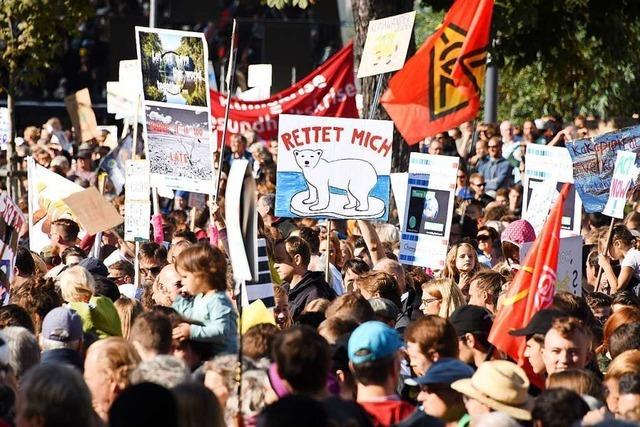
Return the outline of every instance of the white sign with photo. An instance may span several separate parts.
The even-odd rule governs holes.
[[[417,153],[411,153],[405,203],[405,216],[402,226],[399,261],[404,264],[428,267],[434,270],[442,270],[445,263],[454,210],[455,191],[459,159],[455,157]]]

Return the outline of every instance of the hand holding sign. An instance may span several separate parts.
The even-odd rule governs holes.
[[[638,174],[638,169],[635,165],[636,157],[636,153],[624,151],[617,151],[617,156],[610,187],[610,194],[604,209],[603,213],[611,217],[622,219],[624,216],[624,207],[626,203],[627,193],[632,182],[634,182]]]

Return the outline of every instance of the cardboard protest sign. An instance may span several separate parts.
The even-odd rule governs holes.
[[[428,267],[434,270],[441,270],[444,266],[446,257],[454,210],[455,191],[459,158],[455,157],[417,153],[411,153],[405,207],[405,219],[403,223],[401,236],[399,261],[404,264]]]
[[[7,144],[10,139],[10,126],[8,108],[4,107],[0,107],[0,150],[6,150]]]
[[[357,77],[360,78],[395,71],[402,68],[406,58],[407,51],[413,31],[413,26],[416,14],[415,11],[376,20],[370,21],[367,32],[367,37],[364,45],[360,64]]]
[[[125,195],[124,238],[127,241],[140,241],[149,240],[150,236],[150,220],[151,214],[149,170],[149,162],[146,160],[127,160],[125,172],[126,174]]]
[[[556,292],[563,291],[567,291],[577,296],[582,296],[582,249],[583,245],[582,236],[576,236],[562,237],[560,240],[557,273]],[[520,259],[523,261],[535,242],[529,242],[520,246]]]
[[[77,141],[85,142],[100,136],[100,132],[97,127],[97,123],[94,111],[93,110],[89,92],[86,88],[66,97],[65,98],[65,104],[69,115],[73,125]]]
[[[523,180],[523,188],[522,217],[532,223],[537,222],[538,226],[534,225],[536,232],[540,230],[552,205],[555,201],[564,183],[574,183],[572,161],[567,149],[562,147],[556,147],[532,144],[527,144],[525,170]],[[575,185],[570,190],[564,205],[563,212],[561,234],[580,234],[582,214],[582,202],[580,197],[576,192]],[[555,188],[552,199],[547,203],[539,204],[546,199],[538,199],[537,203],[532,203],[532,196],[536,193],[536,189],[546,181],[555,181]],[[538,197],[542,196],[541,192]]]
[[[1,192],[0,198],[0,268],[6,276],[8,281],[10,281],[13,273],[13,269],[15,261],[15,257],[18,245],[18,240],[22,229],[25,224],[25,219],[21,210],[13,201],[6,192]]]
[[[244,101],[232,98],[229,110],[229,118],[227,126],[228,134],[242,133],[252,129],[262,140],[276,140],[278,133],[278,115],[283,114],[298,114],[313,116],[359,118],[356,102],[357,89],[354,82],[353,65],[353,45],[349,43],[306,77],[290,87],[262,101]],[[221,142],[224,123],[225,110],[227,103],[227,95],[211,90],[211,113],[214,121],[213,126]]]
[[[147,157],[150,162],[151,184],[154,188],[164,186],[174,189],[206,193],[211,190],[213,183],[213,148],[211,142],[211,132],[207,62],[208,54],[206,41],[203,34],[197,33],[136,27],[136,38],[142,83],[145,124],[144,128],[147,141]]]
[[[82,191],[74,193],[63,199],[63,201],[73,213],[81,227],[89,234],[94,235],[102,231],[108,230],[117,226],[124,221],[123,217],[117,212],[114,206],[105,200],[105,199],[95,187],[90,187]]]
[[[391,121],[329,118],[291,115],[280,115],[278,146],[276,202],[276,216],[287,217],[310,217],[357,219],[374,219],[385,220],[388,216],[389,188],[393,126]]]
[[[50,243],[48,236],[50,229],[51,222],[61,218],[66,218],[77,221],[76,217],[66,204],[63,199],[71,194],[84,190],[81,186],[37,164],[32,157],[27,157],[28,173],[29,223],[30,235],[29,244],[32,251],[39,252]]]
[[[624,209],[627,199],[627,193],[630,186],[635,180],[638,174],[638,169],[635,165],[636,157],[636,153],[619,150],[618,152],[611,182],[609,197],[602,213],[611,217],[622,219],[624,216]]]
[[[567,142],[566,146],[573,160],[573,172],[576,188],[582,200],[586,212],[590,213],[603,211],[607,201],[616,159],[616,152],[620,150],[636,153],[640,152],[640,125],[604,134],[594,138],[583,139]],[[640,161],[636,159],[635,166],[640,167]],[[637,186],[637,181],[632,185],[632,189]]]

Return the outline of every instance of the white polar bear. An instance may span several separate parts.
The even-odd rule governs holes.
[[[359,159],[343,159],[331,161],[321,158],[323,150],[303,149],[305,150],[294,150],[294,155],[296,162],[301,169],[308,186],[308,196],[302,203],[309,205],[309,211],[321,211],[328,208],[331,196],[330,187],[346,190],[348,202],[343,208],[348,209],[355,208],[356,211],[365,212],[369,210],[369,194],[376,184],[378,179],[376,171],[369,162]]]

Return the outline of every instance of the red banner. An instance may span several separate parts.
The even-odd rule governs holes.
[[[354,118],[359,118],[355,100],[356,88],[354,83],[352,43],[350,43],[330,58],[318,68],[295,85],[274,95],[269,99],[255,102],[232,99],[229,115],[228,134],[240,133],[252,128],[261,139],[277,139],[279,114],[286,114]],[[211,90],[212,128],[218,131],[221,139],[227,97],[221,93]]]

